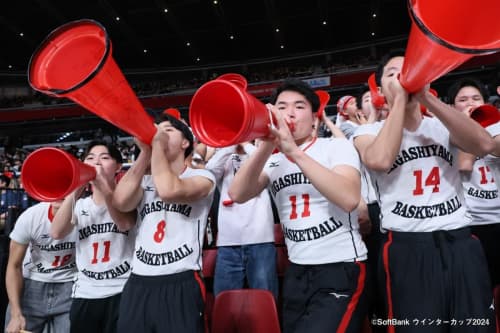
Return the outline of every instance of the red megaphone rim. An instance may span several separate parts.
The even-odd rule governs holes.
[[[417,12],[418,5],[411,4],[414,2],[416,3],[416,0],[408,0],[407,2],[409,14],[411,18],[414,23],[425,36],[436,43],[453,51],[460,53],[474,55],[483,55],[488,53],[492,53],[499,52],[500,48],[496,47],[490,48],[478,48],[471,46],[461,46],[453,44],[449,41],[445,40],[441,37],[432,32],[431,30],[423,21],[418,15]],[[496,41],[495,45],[498,45],[498,41]]]
[[[67,94],[80,88],[93,79],[100,71],[106,62],[111,53],[111,42],[106,30],[99,22],[89,19],[81,19],[83,20],[72,21],[57,28],[50,33],[37,48],[30,59],[28,67],[28,80],[31,87],[36,90],[51,95],[62,95]],[[45,75],[46,73],[45,69],[49,66],[50,62],[56,58],[58,50],[57,44],[64,44],[74,40],[76,36],[72,35],[65,35],[64,33],[79,26],[85,27],[86,25],[98,30],[99,36],[105,40],[105,47],[102,56],[97,62],[95,66],[86,77],[82,78],[81,81],[70,87],[66,88],[48,88],[39,81],[47,82]],[[49,52],[48,56],[41,56],[45,52]],[[53,49],[49,50],[48,45],[51,45]],[[62,36],[60,41],[56,40]]]
[[[500,112],[494,105],[488,104],[483,104],[473,109],[470,114],[471,118],[477,122],[483,127],[487,127],[491,125],[495,124],[500,121]]]
[[[28,155],[23,164],[21,177],[24,189],[33,198],[40,201],[54,201],[62,199],[72,191],[97,177],[95,167],[83,163],[67,152],[55,147],[44,147],[36,150]]]

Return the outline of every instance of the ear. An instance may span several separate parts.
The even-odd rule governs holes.
[[[190,141],[184,138],[182,141],[181,146],[184,150],[188,148],[190,143],[188,142]]]

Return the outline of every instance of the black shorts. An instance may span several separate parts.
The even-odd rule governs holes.
[[[121,293],[107,298],[93,299],[89,299],[77,298],[73,299],[70,311],[70,329],[71,333],[86,333],[91,332],[116,333],[119,310]]]
[[[488,265],[490,274],[490,279],[492,283],[493,288],[500,284],[500,223],[493,223],[495,224],[480,225],[476,225],[471,227],[472,233],[477,237],[478,237],[483,247]]]
[[[290,264],[285,274],[283,290],[283,333],[292,332],[296,333],[305,332],[309,333],[316,332],[359,332],[367,313],[367,298],[365,285],[367,272],[366,264],[362,262],[341,262],[336,263],[317,265],[306,265]]]
[[[456,230],[428,232],[388,232],[382,250],[379,281],[380,288],[384,290],[387,318],[379,318],[380,322],[374,325],[384,325],[393,320],[394,325],[389,325],[388,332],[430,332],[488,332],[495,333],[495,313],[493,303],[493,296],[489,278],[488,269],[480,242],[471,235],[469,227]]]
[[[123,290],[118,323],[118,333],[157,332],[172,332],[201,333],[205,331],[206,325],[204,313],[204,304],[205,290],[203,282],[198,272],[192,271],[187,271],[179,273],[159,276],[142,276],[131,274]]]

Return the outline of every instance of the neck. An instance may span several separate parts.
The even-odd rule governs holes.
[[[406,109],[405,111],[404,128],[410,131],[414,131],[419,127],[423,117],[420,110],[420,106],[417,102],[417,104],[409,104]]]
[[[297,146],[299,146],[307,142],[312,140],[314,136],[310,135],[308,136],[304,138],[295,140],[295,144],[296,142]]]

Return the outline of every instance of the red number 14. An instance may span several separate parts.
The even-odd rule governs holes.
[[[440,179],[439,168],[434,166],[428,175],[425,179],[424,186],[433,186],[432,193],[439,192]],[[423,178],[422,170],[415,170],[413,173],[416,179],[416,185],[414,190],[413,191],[413,195],[422,195],[424,191],[423,190],[423,186],[422,182]]]

